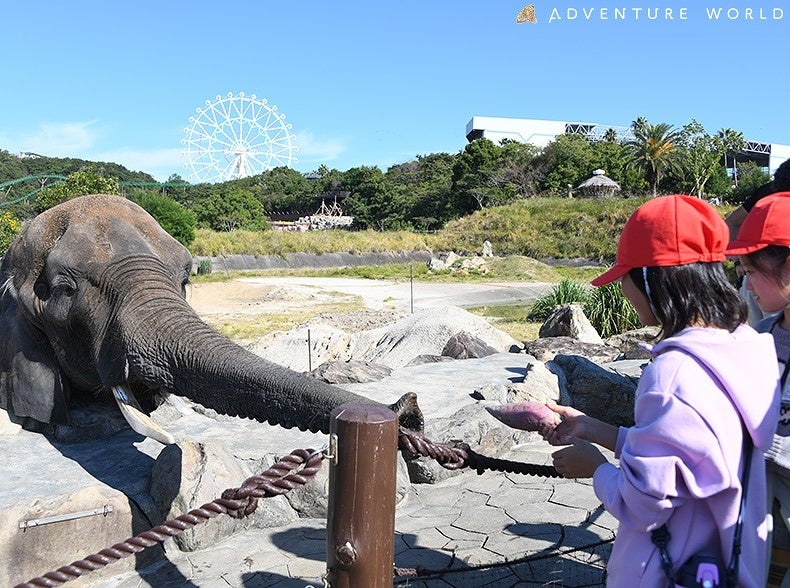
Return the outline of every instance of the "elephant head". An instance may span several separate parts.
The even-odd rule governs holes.
[[[142,422],[164,392],[184,396],[218,412],[304,430],[328,432],[330,411],[344,402],[369,403],[373,401],[262,359],[215,332],[198,317],[184,297],[193,262],[190,253],[162,229],[146,211],[121,196],[93,195],[72,199],[37,216],[13,242],[0,265],[0,406],[16,416],[54,424],[68,424],[70,401],[78,396],[114,393],[127,419],[134,429],[157,438]],[[423,418],[412,394],[389,407],[398,413],[405,427],[421,429]]]

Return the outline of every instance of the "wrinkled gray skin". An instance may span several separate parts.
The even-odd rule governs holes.
[[[11,245],[0,267],[0,406],[13,415],[56,424],[69,423],[69,402],[79,395],[106,394],[111,387],[122,385],[133,391],[146,413],[156,406],[165,391],[187,397],[218,412],[304,430],[328,432],[330,410],[345,402],[373,402],[367,399],[269,362],[241,348],[203,323],[184,298],[192,263],[191,254],[168,234],[142,208],[119,196],[93,195],[73,199],[38,215]],[[412,394],[393,407],[405,427],[420,429],[423,420]]]

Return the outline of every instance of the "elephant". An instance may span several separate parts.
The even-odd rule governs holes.
[[[329,432],[330,414],[335,407],[347,403],[372,403],[376,402],[270,362],[244,349],[205,324],[187,302],[186,294],[193,263],[190,251],[169,235],[144,209],[122,196],[97,194],[73,198],[39,214],[15,237],[0,266],[0,405],[19,423],[29,418],[43,423],[69,424],[69,407],[78,397],[89,399],[112,394],[134,430],[168,444],[173,439],[147,416],[170,393],[183,396],[216,412],[313,432]],[[423,418],[414,393],[408,393],[388,407],[395,411],[403,428],[422,430]]]

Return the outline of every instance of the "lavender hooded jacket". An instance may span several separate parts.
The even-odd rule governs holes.
[[[606,463],[596,469],[593,480],[595,492],[605,507],[620,523],[608,568],[608,587],[667,587],[657,548],[651,541],[650,531],[666,523],[671,536],[669,550],[676,569],[693,554],[703,552],[721,556],[726,565],[729,561],[741,495],[740,469],[743,440],[741,418],[754,443],[743,526],[738,586],[748,588],[761,587],[766,559],[766,487],[763,451],[770,446],[778,416],[778,370],[772,338],[743,325],[731,333],[722,329],[688,328],[652,347],[653,362],[645,368],[636,392],[634,427],[620,429],[615,450],[621,467]]]

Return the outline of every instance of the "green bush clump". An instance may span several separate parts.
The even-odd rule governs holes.
[[[605,338],[640,327],[641,323],[634,308],[623,295],[618,283],[612,283],[596,288],[591,288],[585,284],[566,278],[555,285],[549,293],[539,298],[532,307],[527,318],[534,321],[545,321],[556,306],[573,303],[581,304],[586,317],[601,336]]]
[[[183,245],[187,247],[194,241],[196,228],[196,215],[176,201],[169,197],[153,193],[147,193],[140,198],[138,204],[156,219],[163,229]]]
[[[536,300],[527,318],[534,321],[543,321],[547,319],[555,307],[564,304],[576,303],[585,304],[590,296],[590,290],[588,286],[579,282],[565,278],[553,286],[550,292]]]
[[[7,211],[0,215],[0,257],[5,252],[21,229],[21,225],[14,215]]]
[[[642,326],[635,309],[623,295],[619,283],[611,283],[604,286],[594,288],[584,306],[584,313],[601,336],[605,338],[638,328]]]

